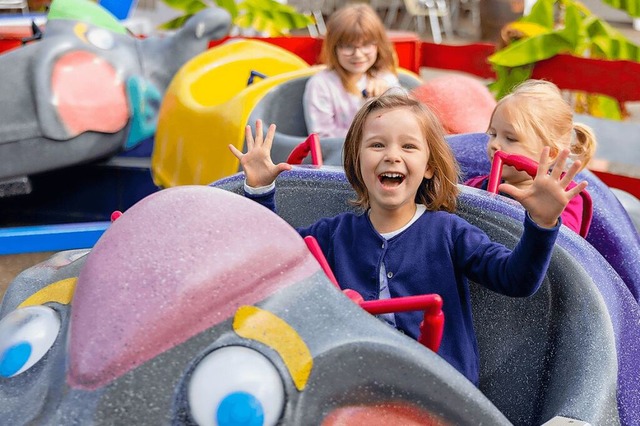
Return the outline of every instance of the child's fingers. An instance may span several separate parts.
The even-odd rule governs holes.
[[[261,119],[256,120],[255,144],[259,146],[262,145],[263,139],[263,124]]]
[[[278,174],[284,171],[287,171],[292,169],[292,165],[288,163],[284,162],[283,162],[276,165],[278,173]]]
[[[240,158],[243,154],[242,152],[237,149],[234,145],[230,144],[228,144],[228,148],[231,152],[232,154],[238,158]]]
[[[268,129],[264,143],[265,147],[269,149],[271,149],[271,148],[275,134],[276,129],[276,125],[275,124],[271,124]]]
[[[254,140],[252,130],[251,128],[248,124],[245,128],[245,136],[247,147],[247,151],[249,151],[253,149],[254,145]]]
[[[504,183],[499,185],[498,189],[499,193],[503,193],[518,201],[520,200],[520,196],[523,191],[510,184],[509,184]]]
[[[563,177],[560,182],[563,186],[565,189],[569,184],[575,177],[579,171],[581,167],[581,162],[578,160],[572,164]]]
[[[549,162],[548,164],[549,152],[550,151],[549,147],[545,146],[542,151],[540,155],[540,159],[538,165],[537,176],[543,176],[547,174],[549,170]]]
[[[556,159],[555,165],[550,175],[555,179],[560,179],[561,174],[564,170],[566,163],[566,161],[569,155],[569,149],[563,149],[558,155]]]
[[[581,192],[588,186],[588,182],[587,181],[583,181],[570,190],[566,191],[567,196],[571,199],[577,195]]]

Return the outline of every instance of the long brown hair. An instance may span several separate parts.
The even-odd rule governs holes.
[[[346,136],[343,152],[344,167],[347,178],[356,192],[357,197],[352,203],[366,210],[369,206],[369,195],[360,170],[360,151],[364,128],[367,118],[375,111],[386,109],[407,108],[417,119],[430,152],[428,166],[435,172],[431,179],[424,178],[416,194],[415,201],[426,206],[430,210],[443,210],[451,212],[455,211],[457,206],[459,167],[451,149],[445,139],[445,133],[441,124],[436,115],[426,106],[419,101],[405,93],[401,93],[398,89],[391,89],[379,97],[371,99],[358,111]]]
[[[392,44],[389,40],[384,26],[374,9],[367,4],[359,3],[345,6],[333,13],[327,23],[327,34],[322,46],[321,59],[331,69],[336,71],[347,91],[354,93],[358,92],[357,88],[348,82],[348,73],[339,63],[337,55],[337,47],[342,44],[375,43],[377,47],[377,58],[373,66],[367,71],[367,75],[371,77],[380,72],[386,71],[396,74],[397,56]]]

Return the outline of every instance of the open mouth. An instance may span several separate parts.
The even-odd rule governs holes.
[[[400,185],[405,179],[404,175],[400,173],[396,173],[386,172],[388,173],[383,173],[378,176],[380,183],[385,187],[396,187]]]

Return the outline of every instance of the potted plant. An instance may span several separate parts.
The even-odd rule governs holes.
[[[530,14],[506,26],[503,32],[506,46],[495,52],[489,59],[497,75],[496,81],[489,86],[498,99],[510,92],[514,86],[530,77],[535,63],[561,53],[568,53],[576,56],[606,59],[640,61],[640,47],[627,40],[621,33],[599,18],[577,0],[538,0],[532,7]],[[584,112],[596,116],[620,120],[624,115],[624,106],[619,104],[615,99],[599,95],[577,94],[574,100],[577,112]]]

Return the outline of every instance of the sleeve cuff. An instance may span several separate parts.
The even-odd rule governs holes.
[[[530,217],[529,212],[525,211],[525,225],[528,224],[536,229],[540,231],[555,231],[559,230],[562,224],[562,221],[561,217],[558,217],[557,223],[555,227],[549,228],[545,228],[540,226]]]
[[[244,186],[244,190],[247,194],[254,195],[262,195],[274,190],[275,188],[275,182],[273,182],[269,185],[258,187],[252,187],[247,184],[245,179]]]

